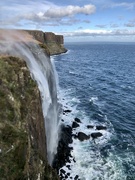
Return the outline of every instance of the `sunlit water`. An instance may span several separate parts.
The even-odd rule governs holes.
[[[64,120],[65,124],[72,124],[74,118],[77,117],[81,119],[82,125],[74,131],[82,131],[88,134],[97,130],[93,129],[87,129],[86,125],[105,125],[108,130],[99,130],[103,135],[94,142],[91,139],[86,141],[81,142],[75,138],[72,145],[74,149],[71,156],[75,157],[76,163],[72,162],[70,171],[64,167],[74,178],[77,173],[81,180],[135,180],[135,44],[126,43],[113,44],[115,43],[109,44],[102,43],[98,44],[94,43],[78,43],[66,44],[66,48],[69,50],[68,53],[54,57],[55,64],[59,77],[59,83],[60,87],[59,94],[59,98],[64,108],[72,109],[72,112],[67,115],[62,117]]]

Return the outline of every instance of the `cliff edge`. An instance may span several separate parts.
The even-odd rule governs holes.
[[[23,180],[27,179],[34,180],[57,180],[59,179],[56,173],[50,166],[47,161],[46,146],[46,142],[44,120],[42,110],[40,94],[36,82],[31,78],[30,73],[26,65],[25,61],[19,58],[10,56],[0,56],[0,179],[13,180]]]
[[[64,46],[64,39],[63,35],[55,35],[54,33],[50,32],[46,32],[35,30],[24,30],[28,33],[36,40],[38,41],[40,46],[45,49],[48,55],[56,55],[67,52],[67,50]]]

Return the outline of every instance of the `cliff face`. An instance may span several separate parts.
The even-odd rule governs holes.
[[[0,57],[0,168],[0,179],[12,180],[19,179],[26,179],[35,180],[39,179],[52,180],[57,180],[58,178],[56,174],[53,169],[49,166],[47,162],[46,147],[45,128],[40,98],[40,94],[37,86],[35,82],[31,78],[30,73],[27,67],[25,62],[19,58],[6,56],[7,57]]]
[[[26,32],[28,32],[35,40],[39,41],[40,46],[41,46],[43,49],[44,47],[47,52],[47,54],[54,55],[55,55],[67,52],[67,49],[64,48],[64,39],[62,35],[55,35],[54,33],[50,32],[46,32],[34,30],[26,30]]]

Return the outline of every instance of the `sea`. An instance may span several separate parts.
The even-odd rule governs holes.
[[[58,76],[57,85],[58,83],[58,97],[60,102],[63,106],[63,109],[71,109],[70,113],[61,115],[65,125],[72,125],[75,117],[79,118],[81,121],[80,126],[75,129],[73,133],[83,132],[88,135],[94,132],[98,132],[102,133],[102,136],[94,140],[91,138],[88,140],[80,141],[77,139],[73,139],[73,143],[70,145],[74,148],[71,153],[75,160],[70,162],[70,171],[66,166],[64,167],[65,171],[69,172],[70,176],[68,179],[75,179],[76,174],[80,180],[135,180],[135,43],[114,43],[82,42],[78,43],[65,43],[65,47],[69,50],[67,53],[55,56],[52,57],[55,65]],[[107,128],[103,130],[96,130],[97,125],[105,126]],[[90,125],[94,127],[90,129],[86,127]]]

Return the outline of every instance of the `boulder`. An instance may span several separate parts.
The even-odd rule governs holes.
[[[73,119],[78,123],[81,123],[81,120],[78,118]]]
[[[90,135],[86,135],[85,133],[81,132],[79,132],[77,137],[79,137],[77,138],[81,141],[88,140],[90,137]]]
[[[67,176],[70,176],[70,173],[67,173]]]
[[[95,132],[91,134],[91,136],[94,140],[95,139],[99,137],[103,136],[103,134],[99,132]]]
[[[70,113],[72,111],[68,109],[67,110],[63,110],[64,113]]]
[[[99,125],[95,127],[97,128],[95,129],[100,130],[106,130],[108,128],[105,126]]]
[[[72,124],[72,128],[76,128],[80,126],[79,125],[78,123],[74,121]]]
[[[69,169],[67,170],[71,170],[70,165],[66,165],[66,167]]]
[[[88,130],[89,129],[94,128],[94,126],[92,125],[87,125]]]
[[[78,180],[79,176],[77,174],[74,179],[74,180]]]
[[[64,174],[67,172],[63,169],[60,169],[60,171],[63,175]]]

